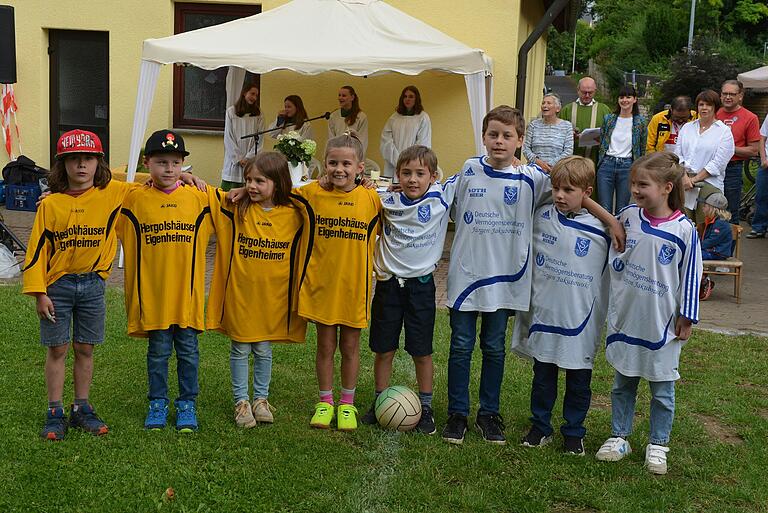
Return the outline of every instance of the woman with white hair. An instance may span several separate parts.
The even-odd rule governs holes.
[[[563,158],[573,154],[573,128],[570,122],[557,118],[562,106],[560,100],[555,94],[547,94],[542,98],[541,109],[541,117],[532,120],[526,130],[522,152],[529,163],[537,165],[545,171],[550,172],[555,164]]]

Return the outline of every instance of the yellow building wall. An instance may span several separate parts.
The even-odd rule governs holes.
[[[143,39],[165,37],[173,34],[174,10],[171,0],[4,0],[15,8],[18,82],[15,86],[24,153],[43,166],[49,166],[49,61],[47,51],[49,29],[109,31],[110,79],[110,164],[114,167],[127,162]],[[335,72],[310,77],[288,72],[275,72],[262,76],[261,106],[268,123],[272,120],[288,94],[301,94],[310,116],[337,108],[337,90],[347,83],[356,89],[369,119],[369,157],[381,163],[379,140],[381,130],[396,106],[402,87],[411,84],[418,86],[433,125],[433,146],[446,173],[454,173],[466,158],[475,154],[465,83],[462,76],[440,73],[427,73],[413,77],[394,74],[370,78],[358,78]],[[481,48],[494,60],[494,105],[502,103],[514,105],[518,49],[543,12],[541,3],[522,0],[454,0],[450,2],[439,0],[389,0],[390,4],[446,33],[472,47]],[[191,154],[188,159],[197,174],[214,184],[219,184],[223,152],[222,135],[181,131]],[[164,66],[161,72],[146,134],[172,125],[172,66]],[[542,92],[546,44],[542,39],[531,51],[528,63],[526,120],[536,115]],[[313,129],[321,152],[328,132],[325,123],[317,121]],[[288,0],[266,0],[261,3],[263,11],[277,7]],[[4,151],[0,156],[0,167],[9,161]],[[243,0],[229,0],[225,3],[257,3]]]

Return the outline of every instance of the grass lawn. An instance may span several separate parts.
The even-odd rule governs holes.
[[[101,439],[73,430],[61,444],[39,440],[46,403],[43,374],[44,350],[40,347],[32,299],[20,295],[18,285],[0,288],[2,354],[0,358],[0,512],[107,511],[307,511],[318,512],[453,511],[576,512],[768,512],[765,465],[768,460],[768,340],[755,337],[730,337],[698,331],[683,352],[668,476],[652,476],[643,469],[643,455],[648,433],[648,388],[642,384],[631,458],[617,463],[596,462],[593,454],[610,432],[610,387],[613,373],[603,358],[598,359],[593,381],[593,405],[587,420],[586,458],[564,456],[560,451],[561,438],[543,449],[525,449],[515,443],[527,429],[531,365],[509,354],[501,401],[510,445],[489,446],[472,430],[461,448],[447,445],[437,435],[397,434],[363,426],[354,434],[312,430],[307,426],[316,397],[313,329],[306,345],[275,347],[271,402],[277,407],[275,424],[242,431],[233,425],[227,338],[210,332],[200,338],[201,355],[199,408],[200,432],[183,436],[170,429],[155,434],[142,430],[146,404],[145,342],[127,338],[121,290],[108,290],[107,343],[97,350],[92,401],[112,430]],[[447,314],[440,311],[436,328],[435,408],[439,430],[445,422],[449,328]],[[364,332],[358,406],[365,409],[372,396],[372,361]],[[396,360],[393,383],[415,387],[413,365],[402,354]],[[475,355],[471,395],[476,403],[480,354]],[[64,402],[72,400],[71,370],[69,370]],[[163,498],[168,487],[175,491],[174,499]]]

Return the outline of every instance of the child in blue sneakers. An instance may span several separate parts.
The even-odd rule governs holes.
[[[213,229],[210,213],[208,195],[192,187],[182,187],[180,180],[182,163],[187,154],[182,136],[169,130],[160,130],[150,136],[145,146],[145,162],[152,179],[152,186],[134,190],[125,198],[116,228],[125,250],[125,298],[129,336],[148,337],[147,361],[149,410],[145,422],[145,429],[160,429],[165,427],[168,410],[168,364],[172,351],[176,349],[179,396],[175,402],[177,431],[186,432],[197,431],[196,400],[198,393],[198,333],[204,329],[204,307],[206,246]]]
[[[530,303],[532,254],[531,247],[534,210],[551,199],[551,185],[549,176],[536,166],[521,166],[515,157],[515,151],[522,146],[525,126],[523,115],[516,109],[502,105],[491,110],[483,119],[482,134],[487,156],[472,158],[466,161],[461,171],[445,182],[444,190],[454,190],[450,216],[456,221],[456,230],[451,251],[448,275],[448,305],[450,310],[451,336],[448,370],[448,421],[442,433],[443,440],[453,444],[463,444],[470,407],[469,396],[470,367],[477,334],[477,319],[481,316],[480,345],[483,355],[480,381],[479,404],[475,425],[486,442],[505,445],[504,423],[499,411],[500,392],[504,369],[506,332],[508,319],[514,310],[527,311]],[[621,228],[616,219],[587,197],[583,204],[596,216],[612,227],[612,233],[620,234]]]

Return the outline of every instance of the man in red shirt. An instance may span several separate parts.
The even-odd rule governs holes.
[[[739,225],[739,210],[742,188],[742,179],[744,162],[750,158],[758,155],[760,138],[759,121],[756,115],[742,106],[743,96],[743,84],[736,80],[726,80],[721,87],[721,98],[722,106],[716,114],[716,118],[730,127],[734,138],[735,152],[726,168],[724,180],[724,193],[728,201],[728,209],[732,215],[731,223]]]

